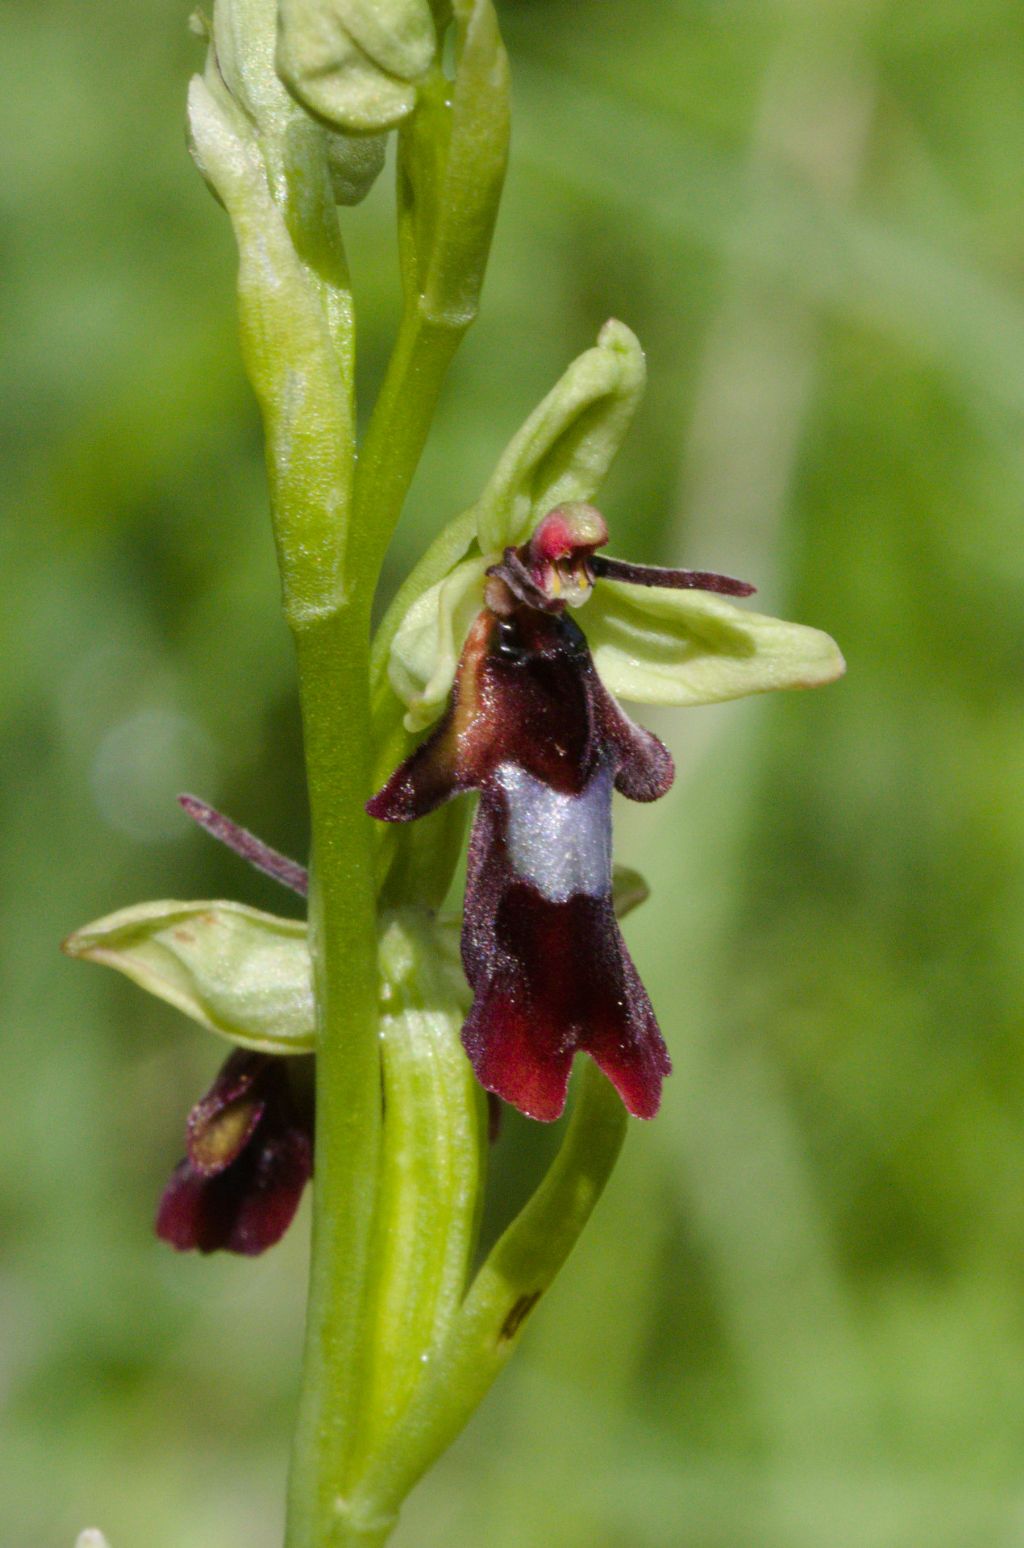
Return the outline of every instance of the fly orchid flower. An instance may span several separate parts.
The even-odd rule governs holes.
[[[482,1086],[534,1118],[553,1121],[562,1113],[574,1053],[589,1052],[615,1086],[632,1115],[653,1118],[671,1064],[654,1013],[616,922],[612,898],[611,801],[613,788],[634,801],[652,801],[666,794],[674,779],[674,764],[664,744],[625,715],[596,668],[586,636],[566,610],[588,603],[596,587],[622,588],[635,609],[647,595],[701,594],[700,617],[712,617],[723,633],[729,622],[722,595],[749,596],[754,587],[715,573],[645,567],[597,555],[609,538],[604,517],[588,503],[569,503],[550,511],[523,545],[507,545],[500,560],[486,567],[481,607],[465,641],[445,714],[428,738],[402,763],[366,809],[380,821],[403,822],[423,817],[457,794],[478,790],[480,802],[470,843],[462,940],[463,964],[474,997],[462,1039]],[[826,656],[825,637],[789,624],[774,627],[811,638],[818,658]],[[833,647],[831,677],[842,662]]]
[[[830,682],[844,671],[843,657],[827,633],[744,610],[728,599],[750,595],[754,587],[711,572],[652,568],[600,555],[609,531],[592,501],[630,423],[645,382],[643,351],[631,331],[614,319],[603,326],[595,347],[579,356],[510,442],[476,505],[450,527],[424,562],[423,579],[399,598],[386,669],[411,733],[440,722],[369,803],[370,814],[388,823],[415,820],[464,790],[481,792],[470,846],[462,940],[464,968],[474,997],[462,1038],[482,1084],[535,1118],[554,1119],[562,1112],[573,1055],[580,1049],[593,1056],[636,1116],[653,1117],[670,1063],[654,1014],[618,929],[611,903],[611,793],[647,802],[663,795],[673,782],[673,762],[660,741],[628,719],[616,699],[661,705],[694,706],[780,688],[810,687]]]

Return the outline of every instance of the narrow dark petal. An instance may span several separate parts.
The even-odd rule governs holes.
[[[308,870],[275,850],[208,804],[189,794],[182,794],[177,799],[185,812],[205,831],[253,866],[305,898],[308,893]]]
[[[380,821],[407,822],[429,814],[456,794],[474,788],[479,781],[476,760],[477,744],[487,742],[488,713],[481,701],[481,671],[500,625],[489,609],[482,609],[467,637],[444,716],[430,734],[395,771],[383,787],[365,804],[368,814]]]
[[[564,610],[564,601],[549,596],[531,574],[520,554],[514,547],[507,547],[504,552],[502,560],[488,569],[486,575],[503,580],[518,601],[531,608],[544,612],[558,613]]]
[[[454,730],[454,706],[450,706],[442,720],[430,735],[395,771],[383,787],[366,804],[366,812],[377,820],[391,822],[407,822],[428,815],[460,791]]]
[[[601,555],[594,555],[590,561],[595,576],[650,587],[673,589],[695,589],[742,597],[756,593],[756,587],[749,583],[714,572],[683,570],[640,565]]]
[[[660,739],[636,723],[625,713],[594,671],[590,681],[591,706],[598,737],[602,743],[612,749],[615,763],[615,788],[629,799],[639,802],[648,802],[659,799],[670,789],[675,777],[674,759]]]

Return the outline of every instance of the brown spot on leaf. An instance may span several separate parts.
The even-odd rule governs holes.
[[[522,1296],[516,1301],[510,1310],[501,1328],[498,1342],[511,1340],[517,1333],[525,1320],[540,1299],[542,1291],[538,1290]]]
[[[193,932],[183,927],[179,927],[174,929],[172,933],[175,940],[185,944],[194,944],[195,938]]]

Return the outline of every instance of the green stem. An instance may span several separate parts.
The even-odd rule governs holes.
[[[560,1152],[537,1192],[501,1237],[479,1271],[457,1317],[413,1401],[384,1448],[372,1459],[353,1496],[352,1509],[394,1513],[418,1479],[460,1432],[511,1355],[526,1320],[572,1250],[612,1172],[626,1134],[628,1119],[620,1098],[596,1066],[588,1061],[582,1074],[579,1093]]]
[[[290,1480],[287,1548],[340,1548],[386,1541],[379,1523],[355,1524],[344,1505],[352,1459],[357,1448],[366,1375],[364,1331],[370,1311],[366,1303],[380,1144],[381,1111],[377,997],[377,954],[371,825],[363,810],[369,779],[367,674],[368,622],[366,607],[353,604],[295,631],[312,828],[313,882],[310,899],[310,929],[318,1005],[317,1144],[313,1235],[303,1385]]]
[[[420,459],[447,370],[469,323],[434,320],[425,315],[415,298],[406,304],[388,369],[360,452],[356,472],[352,534],[353,565],[358,573],[377,576]]]

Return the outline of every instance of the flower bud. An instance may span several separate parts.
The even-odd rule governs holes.
[[[328,167],[336,204],[350,206],[360,203],[370,190],[384,166],[387,140],[385,134],[356,136],[329,132],[326,137]]]
[[[274,59],[277,29],[277,0],[217,0],[214,6],[210,56],[207,63],[207,81],[215,70],[231,96],[261,136],[283,137],[289,119],[296,115],[296,107],[277,74]]]
[[[381,136],[335,134],[315,124],[283,84],[276,67],[277,25],[277,0],[217,0],[211,27],[196,14],[196,30],[206,34],[210,44],[204,79],[215,102],[232,123],[234,133],[242,142],[255,138],[270,165],[293,165],[297,159],[307,164],[307,175],[323,155],[337,204],[356,205],[366,196],[383,167],[387,140]],[[192,151],[217,197],[220,193],[200,155],[200,136],[192,122]]]
[[[281,0],[277,66],[284,83],[302,105],[330,126],[349,132],[367,133],[395,126],[411,112],[416,102],[416,83],[433,65],[437,47],[437,32],[429,0]]]

